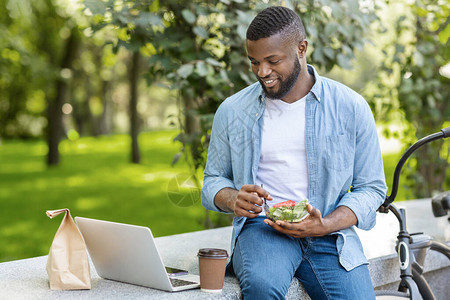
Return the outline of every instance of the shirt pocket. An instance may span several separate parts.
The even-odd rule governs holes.
[[[341,171],[346,169],[352,166],[350,157],[352,152],[349,146],[349,140],[346,134],[340,135],[334,135],[326,137],[326,155],[327,167],[337,171]]]

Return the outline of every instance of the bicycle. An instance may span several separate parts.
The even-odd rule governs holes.
[[[386,196],[385,200],[378,210],[381,213],[387,213],[390,211],[395,215],[399,223],[400,230],[398,235],[395,249],[398,255],[400,270],[400,283],[397,291],[376,291],[377,299],[381,299],[386,296],[390,296],[389,299],[403,299],[405,298],[413,300],[420,299],[437,299],[430,287],[423,274],[425,258],[428,250],[436,251],[445,255],[450,260],[450,247],[444,243],[433,241],[431,237],[422,233],[408,233],[406,226],[406,211],[402,208],[399,209],[391,203],[394,201],[398,191],[400,173],[404,164],[413,152],[424,145],[433,141],[450,137],[450,126],[436,133],[427,136],[419,140],[407,149],[400,159],[395,169],[391,195]],[[432,209],[435,217],[443,216],[447,215],[450,204],[450,191],[447,191],[432,198]]]

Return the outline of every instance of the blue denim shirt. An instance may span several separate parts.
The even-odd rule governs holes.
[[[308,65],[308,71],[315,76],[315,84],[306,97],[305,137],[309,183],[308,190],[308,201],[325,216],[344,204],[356,214],[358,228],[368,230],[375,225],[377,208],[383,203],[387,189],[385,182],[382,158],[373,115],[366,101],[358,94],[349,88],[337,82],[324,77],[320,77],[312,66]],[[260,158],[262,130],[264,120],[265,98],[261,85],[257,82],[226,99],[220,106],[215,114],[204,175],[204,184],[201,195],[203,207],[215,211],[222,211],[214,204],[214,197],[222,188],[229,187],[239,190],[243,184],[254,184]],[[367,262],[359,239],[353,227],[337,232],[337,246],[341,265],[348,270]],[[235,242],[245,222],[246,217],[235,217],[233,221],[233,233],[231,245],[233,251]],[[286,130],[295,130],[295,128],[286,128]]]

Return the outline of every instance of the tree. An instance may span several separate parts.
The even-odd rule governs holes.
[[[58,146],[60,141],[63,136],[62,109],[63,103],[68,101],[69,89],[69,81],[72,75],[72,66],[75,59],[80,41],[80,35],[78,25],[71,17],[69,10],[64,10],[56,5],[52,0],[43,1],[44,9],[36,7],[35,20],[39,35],[41,37],[38,44],[39,50],[44,56],[48,62],[52,72],[50,75],[49,82],[50,86],[47,93],[47,118],[48,122],[47,131],[47,141],[48,145],[47,164],[51,166],[59,164],[60,159]],[[65,38],[61,39],[60,34],[61,30],[65,30],[66,34]]]
[[[139,127],[139,121],[137,109],[138,93],[138,84],[140,64],[140,52],[135,50],[132,54],[132,57],[129,69],[130,97],[130,123],[131,129],[130,131],[132,143],[131,152],[131,161],[134,163],[140,163],[140,153],[138,141]]]
[[[444,76],[441,68],[450,62],[449,40],[450,32],[449,14],[450,7],[443,2],[436,1],[431,3],[429,1],[417,0],[410,4],[403,4],[403,8],[396,9],[403,12],[395,22],[395,35],[392,41],[388,41],[384,48],[385,57],[379,79],[378,100],[381,104],[381,109],[388,111],[398,108],[409,125],[404,133],[406,145],[410,145],[417,140],[427,135],[438,131],[442,128],[449,125],[450,107],[449,103],[450,93],[450,80],[448,75]],[[405,171],[410,180],[409,185],[417,198],[428,197],[443,189],[450,157],[449,142],[437,141],[419,150],[409,162]],[[386,114],[387,119],[391,116]]]
[[[117,34],[110,40],[105,43],[113,43],[116,53],[121,46],[131,52],[131,59],[128,70],[128,74],[130,90],[130,100],[129,104],[130,122],[131,150],[131,161],[134,163],[140,163],[140,153],[138,140],[139,130],[139,118],[137,110],[138,89],[137,89],[141,66],[142,62],[141,57],[141,53],[153,40],[155,35],[155,31],[162,26],[161,19],[156,13],[158,9],[158,1],[140,0],[142,1],[120,1],[110,0],[105,2],[97,0],[84,0],[87,13],[93,15],[92,23],[94,31],[99,31],[106,28]],[[150,76],[149,81],[152,81]]]
[[[48,154],[46,162],[50,165],[54,165],[59,163],[58,143],[62,135],[62,103],[66,101],[70,90],[68,84],[72,74],[72,64],[76,56],[77,49],[80,39],[80,32],[73,13],[76,9],[72,5],[61,6],[55,1],[47,0],[25,1],[9,1],[7,7],[1,6],[2,14],[0,32],[0,39],[5,47],[2,51],[9,55],[1,55],[0,63],[2,70],[0,77],[0,136],[39,136],[46,123],[47,127]],[[47,107],[47,115],[44,114]]]
[[[113,110],[112,95],[115,84],[125,80],[122,75],[117,73],[116,70],[119,61],[125,60],[112,53],[111,45],[103,45],[104,38],[100,35],[93,35],[89,30],[89,35],[82,38],[80,48],[82,49],[73,64],[73,74],[71,82],[71,104],[73,108],[71,115],[73,122],[71,133],[75,131],[79,136],[88,135],[98,136],[111,133],[113,116]]]
[[[44,126],[44,122],[41,116],[46,106],[45,100],[46,88],[45,79],[50,73],[43,56],[36,48],[39,43],[33,23],[35,14],[32,6],[24,5],[6,5],[5,0],[0,6],[0,70],[0,124],[0,137],[32,137],[38,135]],[[44,3],[40,8],[46,7]]]
[[[53,99],[49,98],[48,111],[48,146],[47,165],[59,165],[60,157],[58,148],[60,140],[63,135],[62,108],[64,101],[67,101],[69,92],[69,85],[66,78],[61,77],[57,78],[55,82],[56,87],[55,88],[56,92]],[[65,43],[64,52],[60,69],[65,72],[70,72],[74,60],[77,53],[78,45],[80,41],[78,27],[75,26],[71,29],[70,34]]]

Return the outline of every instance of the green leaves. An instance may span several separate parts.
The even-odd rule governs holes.
[[[380,92],[391,96],[390,103],[382,106],[399,106],[407,124],[412,128],[405,133],[403,140],[409,143],[441,129],[445,125],[449,114],[450,80],[439,73],[440,68],[450,60],[450,54],[447,45],[450,32],[448,21],[449,7],[435,2],[418,0],[411,4],[405,4],[401,10],[406,12],[395,20],[395,42],[386,41],[384,48],[384,65],[386,69],[380,76],[381,85]],[[417,198],[428,197],[434,192],[442,189],[449,160],[449,153],[442,144],[432,143],[424,150],[417,153],[417,158],[409,161],[405,170],[414,184],[410,186]],[[391,80],[382,82],[384,76],[388,75]]]
[[[100,0],[84,0],[84,4],[89,11],[94,15],[104,15],[106,12],[108,8],[108,3],[104,2]]]
[[[352,69],[352,65],[348,56],[346,56],[343,54],[339,53],[337,56],[337,62],[339,66],[345,69]]]
[[[314,49],[310,53],[310,57],[309,62],[320,68],[327,70],[331,70],[335,65],[348,69],[352,68],[351,62],[354,57],[354,49],[361,49],[362,46],[370,42],[368,33],[370,29],[370,24],[377,22],[379,17],[375,14],[376,4],[373,7],[361,5],[357,0],[346,1],[324,0],[317,0],[315,1],[292,1],[293,6],[299,13],[303,21],[307,35],[307,39]]]
[[[193,73],[194,67],[192,64],[184,64],[177,70],[177,74],[181,77],[185,79],[187,78]]]
[[[208,33],[205,28],[204,28],[200,26],[196,26],[193,28],[193,32],[198,36],[204,39],[207,39],[208,37]]]
[[[195,72],[201,77],[205,77],[214,73],[214,69],[203,61],[198,61],[196,64]]]
[[[196,20],[196,16],[189,10],[187,9],[183,9],[181,12],[181,13],[183,17],[189,25],[190,24],[194,24]]]
[[[186,79],[192,75],[195,74],[201,77],[206,77],[214,75],[215,71],[213,67],[213,66],[218,67],[222,66],[219,62],[211,58],[207,58],[205,61],[201,60],[197,61],[194,63],[190,63],[182,65],[177,71],[177,75],[184,79]]]
[[[438,37],[441,44],[445,45],[448,41],[450,37],[450,23],[446,25],[445,28],[438,33]]]
[[[155,14],[150,12],[140,12],[133,21],[133,22],[138,28],[140,26],[144,28],[151,26],[158,25],[163,25],[161,18]]]
[[[216,60],[210,57],[208,57],[207,59],[206,57],[206,62],[211,65],[217,67],[222,67],[222,64]]]

